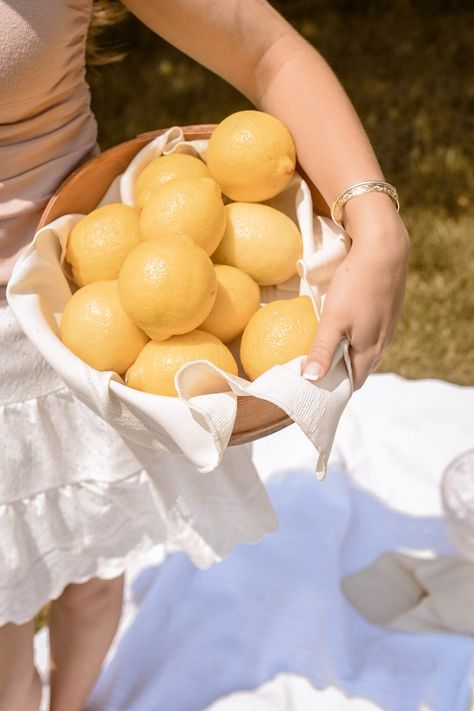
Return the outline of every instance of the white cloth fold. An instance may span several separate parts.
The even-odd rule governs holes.
[[[252,383],[232,376],[205,362],[189,363],[175,377],[180,398],[170,398],[139,392],[127,387],[116,373],[95,371],[71,353],[60,341],[58,325],[64,308],[72,292],[61,266],[69,233],[81,215],[68,215],[58,219],[38,232],[33,242],[18,261],[8,287],[7,298],[24,331],[42,355],[78,398],[131,442],[158,451],[182,452],[201,473],[211,472],[221,462],[231,434],[237,411],[237,398],[251,395],[276,403],[296,422],[310,439],[319,454],[316,470],[319,478],[323,478],[339,418],[353,391],[347,341],[342,341],[328,375],[316,384],[308,381],[301,376],[303,358],[272,368]],[[284,192],[270,202],[296,220],[303,236],[304,258],[298,266],[302,278],[267,291],[267,298],[295,296],[298,292],[310,295],[317,313],[321,309],[324,293],[318,286],[315,251],[324,264],[321,288],[327,287],[328,277],[347,252],[346,237],[326,219],[313,218],[311,197],[307,185],[296,175]],[[134,158],[123,175],[114,181],[101,204],[119,199],[133,204],[133,185],[139,171],[154,157],[175,150],[204,155],[207,141],[184,142],[182,129],[174,127],[150,143]]]
[[[474,635],[474,562],[453,557],[441,557],[433,559],[425,559],[388,551],[377,559],[373,564],[354,573],[342,580],[342,589],[353,606],[372,623],[385,625],[397,630],[424,632],[445,632]]]
[[[338,689],[332,686],[322,690],[317,689],[304,677],[294,674],[279,673],[275,678],[264,684],[254,691],[236,692],[212,704],[204,711],[327,711],[332,708],[338,711],[380,711],[380,707],[368,700],[359,696],[355,697],[348,697]]]

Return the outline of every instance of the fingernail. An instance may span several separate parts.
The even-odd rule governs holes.
[[[307,363],[304,372],[302,376],[311,381],[315,381],[319,380],[321,372],[321,365],[315,361],[311,361]]]

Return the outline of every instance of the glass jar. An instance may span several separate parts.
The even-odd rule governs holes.
[[[449,463],[443,474],[441,482],[441,497],[447,525],[450,535],[460,554],[474,560],[474,448],[461,453]]]

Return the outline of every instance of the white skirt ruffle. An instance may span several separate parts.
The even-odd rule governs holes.
[[[0,399],[0,626],[8,622],[22,623],[32,618],[46,602],[59,596],[67,584],[87,581],[90,577],[112,578],[124,571],[130,559],[161,544],[168,549],[185,551],[197,566],[204,568],[228,555],[237,542],[254,542],[277,527],[277,522],[266,493],[253,467],[249,447],[233,447],[228,450],[222,464],[210,474],[199,474],[184,456],[164,452],[159,453],[126,443],[114,430],[74,397],[24,336],[9,307],[4,303],[0,308],[0,334],[2,346]],[[184,497],[176,482],[185,476],[187,484]]]

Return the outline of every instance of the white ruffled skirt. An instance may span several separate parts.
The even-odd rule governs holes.
[[[237,542],[254,542],[278,526],[266,493],[253,466],[249,446],[228,449],[222,464],[210,474],[201,474],[182,456],[164,451],[160,453],[127,444],[116,432],[73,396],[25,337],[8,305],[4,303],[0,305],[1,366],[0,397],[0,626],[8,622],[22,623],[32,618],[46,602],[59,596],[67,584],[87,581],[90,577],[112,578],[124,571],[130,559],[159,545],[185,551],[197,566],[204,568],[228,555]],[[184,477],[187,482],[185,497],[176,482]]]

